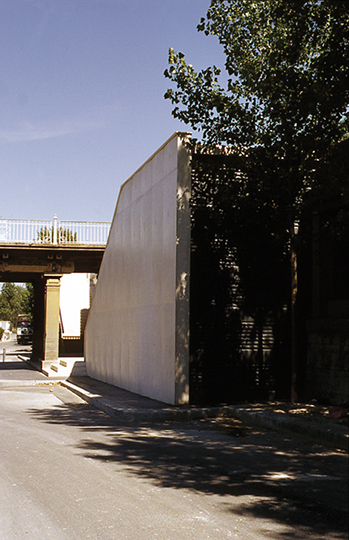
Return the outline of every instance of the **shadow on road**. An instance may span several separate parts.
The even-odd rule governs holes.
[[[28,370],[37,371],[25,362],[13,360],[14,361],[1,362],[0,365],[0,372],[3,371]]]
[[[136,424],[118,424],[111,418],[87,405],[74,405],[65,404],[52,410],[33,409],[27,412],[44,422],[76,425],[89,436],[76,444],[84,457],[126,468],[128,474],[144,479],[159,487],[190,490],[210,496],[219,496],[226,511],[242,516],[251,516],[284,526],[284,533],[268,530],[268,538],[302,540],[307,537],[317,540],[328,538],[339,539],[347,538],[348,505],[346,500],[347,486],[346,480],[347,458],[343,452],[332,451],[303,441],[294,441],[285,435],[241,429],[221,431],[214,421],[142,425]],[[228,433],[239,433],[241,437],[231,437]]]

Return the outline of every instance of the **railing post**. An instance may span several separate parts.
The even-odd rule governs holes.
[[[57,217],[58,216],[54,215],[53,230],[53,238],[52,242],[53,244],[57,244]]]

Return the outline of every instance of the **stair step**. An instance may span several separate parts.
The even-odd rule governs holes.
[[[49,369],[42,370],[44,374],[48,376],[48,377],[56,375],[63,377],[68,377],[71,375],[79,376],[83,376],[87,375],[86,367],[86,363],[83,358],[75,358],[63,358],[59,359],[59,363],[52,363]]]

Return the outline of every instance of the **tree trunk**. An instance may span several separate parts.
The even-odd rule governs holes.
[[[296,387],[297,375],[297,341],[296,318],[296,306],[298,287],[297,260],[297,255],[295,247],[295,239],[297,232],[298,226],[293,223],[291,225],[291,393],[290,400],[292,404],[296,403],[298,399]]]

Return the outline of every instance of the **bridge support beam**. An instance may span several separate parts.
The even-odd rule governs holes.
[[[59,321],[60,299],[60,275],[58,276],[47,277],[46,285],[45,306],[45,327],[43,347],[43,351],[42,370],[48,371],[52,364],[58,361],[59,353]]]

